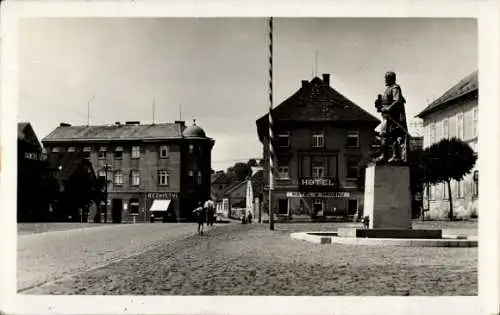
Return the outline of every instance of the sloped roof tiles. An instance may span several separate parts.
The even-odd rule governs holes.
[[[464,78],[447,91],[441,96],[435,100],[430,104],[421,112],[416,117],[422,118],[441,108],[445,107],[447,105],[452,101],[457,99],[470,93],[478,90],[478,70],[476,70]]]
[[[182,138],[183,125],[172,123],[161,123],[163,124],[126,125],[128,124],[114,125],[86,126],[59,126],[42,140],[44,142],[71,141],[105,141],[155,139]]]

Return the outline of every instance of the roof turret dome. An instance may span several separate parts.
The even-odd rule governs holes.
[[[187,127],[183,132],[183,136],[189,138],[204,138],[206,137],[206,133],[205,132],[200,126],[196,125],[196,123],[194,119],[192,125]]]

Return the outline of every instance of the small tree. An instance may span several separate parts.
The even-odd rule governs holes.
[[[453,204],[451,190],[451,180],[460,181],[471,171],[475,164],[477,157],[468,144],[456,138],[444,139],[439,142],[434,144],[425,150],[423,159],[427,173],[428,182],[432,184],[443,183],[447,183],[450,209],[449,216],[450,220],[453,220]]]

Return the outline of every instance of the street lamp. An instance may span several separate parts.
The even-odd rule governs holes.
[[[109,185],[108,178],[108,172],[111,168],[111,167],[107,162],[104,166],[105,174],[105,187],[104,195],[105,193],[104,217],[104,223],[107,223],[108,203],[108,183]]]

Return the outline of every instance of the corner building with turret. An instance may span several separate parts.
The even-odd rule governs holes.
[[[100,215],[102,222],[122,223],[133,222],[182,221],[190,219],[192,211],[198,204],[210,198],[211,152],[215,142],[212,138],[207,137],[204,130],[194,122],[188,127],[183,120],[172,123],[142,124],[136,121],[110,125],[73,126],[63,123],[42,140],[44,150],[51,160],[63,159],[64,155],[75,152],[90,160],[96,174],[107,183],[107,200],[91,211],[90,218]]]

